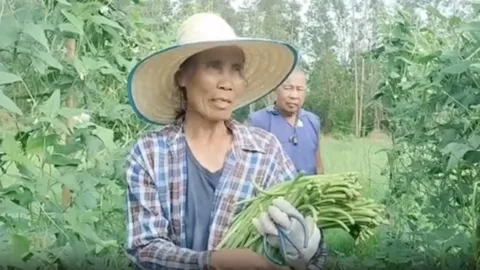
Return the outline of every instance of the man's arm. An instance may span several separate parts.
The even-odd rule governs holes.
[[[314,130],[315,128],[316,138],[317,136],[316,147],[317,151],[316,152],[316,168],[317,174],[324,174],[324,167],[323,160],[321,152],[321,136],[320,132],[321,128],[321,123],[320,118],[316,115],[312,113],[310,116],[313,116],[309,119],[313,125]]]
[[[254,114],[250,114],[246,121],[245,125],[254,127],[258,127],[262,128],[261,127],[258,122],[257,120],[256,122],[256,118]]]
[[[143,269],[207,269],[210,252],[197,252],[174,245],[168,235],[168,220],[163,216],[158,193],[158,187],[148,169],[144,157],[148,156],[147,151],[143,146],[141,140],[133,149],[127,160],[127,182],[128,242],[127,253],[130,259]],[[159,185],[166,185],[166,183],[159,183]]]
[[[263,111],[257,111],[252,113],[251,113],[245,123],[247,126],[251,126],[263,129],[269,132],[267,123],[269,115],[265,112]]]
[[[316,161],[316,166],[317,174],[324,174],[324,167],[321,153],[321,149],[319,146],[317,150]],[[320,139],[318,140],[320,141]],[[319,143],[320,146],[320,142]]]

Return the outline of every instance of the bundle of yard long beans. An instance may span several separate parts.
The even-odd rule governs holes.
[[[386,224],[387,220],[382,217],[384,206],[376,203],[372,200],[362,197],[360,193],[362,187],[358,181],[358,173],[342,173],[341,174],[319,175],[309,176],[299,175],[296,179],[276,185],[265,191],[255,184],[257,197],[238,203],[245,204],[246,208],[236,216],[228,233],[220,244],[218,248],[248,248],[260,254],[263,252],[263,239],[254,226],[252,220],[268,207],[273,199],[282,197],[296,207],[303,216],[311,215],[316,221],[318,226],[323,229],[342,228],[356,238],[357,243],[366,239],[373,234],[371,230],[382,223]]]

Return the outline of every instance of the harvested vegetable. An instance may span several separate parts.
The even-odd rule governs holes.
[[[263,253],[263,240],[251,221],[268,207],[273,199],[282,197],[296,207],[300,213],[305,216],[312,215],[319,227],[324,230],[334,228],[342,228],[356,238],[356,242],[363,241],[373,234],[371,229],[387,221],[382,217],[384,207],[370,199],[362,197],[360,193],[362,187],[358,181],[358,173],[343,173],[339,174],[305,176],[300,174],[296,179],[276,185],[265,191],[256,184],[257,197],[238,203],[245,204],[246,208],[235,218],[229,231],[224,239],[220,244],[219,248],[248,248],[260,254]]]

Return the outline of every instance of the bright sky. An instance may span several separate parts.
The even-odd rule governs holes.
[[[301,0],[301,2],[303,2],[302,14],[306,14],[305,13],[310,2],[310,0]],[[396,1],[397,0],[384,0],[382,1],[386,4],[384,5],[391,7],[395,5]],[[232,5],[235,9],[236,8],[245,0],[231,0]],[[356,1],[362,1],[360,0],[353,0]],[[254,0],[248,0],[250,2]]]
[[[306,19],[305,14],[307,10],[311,0],[300,0],[303,5],[302,6],[301,16],[303,21],[307,20]],[[386,7],[392,11],[394,10],[394,9],[397,4],[397,0],[380,0],[383,1]],[[238,8],[244,0],[230,0],[232,5],[234,8]],[[426,13],[425,10],[418,10],[420,16],[424,18],[426,17]],[[353,1],[360,2],[363,0],[343,0],[347,3],[348,7]],[[363,12],[356,13],[355,16],[357,19],[361,19],[364,14],[363,15]],[[447,10],[441,10],[441,12],[450,11],[452,11],[451,8],[447,8]],[[347,52],[343,52],[339,51],[338,53],[340,54],[344,54]],[[348,43],[349,36],[346,37],[346,42]],[[455,0],[459,3],[464,0]],[[250,2],[255,1],[253,0],[246,0]],[[174,2],[177,0],[172,0],[170,1]],[[304,60],[308,60],[306,56]]]

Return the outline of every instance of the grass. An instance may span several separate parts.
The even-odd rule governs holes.
[[[386,153],[380,151],[389,145],[384,142],[372,140],[367,138],[340,140],[329,137],[323,137],[321,141],[322,154],[326,173],[353,172],[358,172],[361,176],[361,182],[364,189],[364,195],[378,201],[383,199],[388,188],[388,181],[386,177],[382,175],[382,170],[387,166]],[[353,239],[348,233],[340,229],[336,230],[329,230],[325,232],[325,238],[331,254],[355,254],[360,256],[374,253],[379,239],[374,236],[364,243],[355,248]]]

